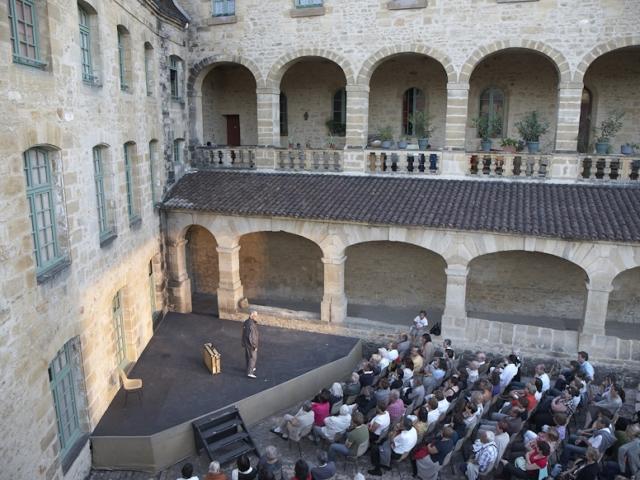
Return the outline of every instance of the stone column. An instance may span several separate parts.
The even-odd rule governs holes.
[[[445,299],[445,308],[443,318],[451,319],[466,318],[466,286],[469,269],[467,266],[453,265],[445,269],[447,277],[447,281]]]
[[[321,317],[322,321],[336,323],[343,322],[347,315],[347,299],[345,294],[344,279],[344,269],[346,256],[339,256],[330,258],[325,257],[321,258],[324,265],[324,290],[323,299],[321,305]]]
[[[219,318],[228,318],[230,314],[236,314],[239,308],[238,303],[243,297],[243,289],[240,277],[240,272],[239,257],[240,247],[236,242],[234,246],[217,246],[219,269],[219,285],[217,291],[217,297],[219,313]]]
[[[468,110],[469,92],[469,83],[447,83],[447,101],[445,131],[445,150],[465,150],[465,140]]]
[[[266,87],[264,88],[257,88],[257,118],[258,140],[258,145],[280,147],[280,89]]]
[[[587,283],[587,297],[585,309],[584,320],[581,333],[593,335],[605,335],[605,324],[607,315],[610,291],[612,291],[612,286],[611,282],[598,282],[592,281]]]
[[[172,311],[180,313],[190,313],[192,310],[192,305],[191,286],[186,264],[186,246],[187,242],[184,238],[176,241],[168,241],[167,248],[167,260],[169,275],[168,288],[169,304]]]
[[[579,131],[579,127],[583,87],[583,83],[565,83],[560,85],[558,92],[558,106],[555,148],[556,152],[564,152],[575,153],[577,150],[577,139]]]
[[[369,85],[346,85],[346,92],[347,99],[346,112],[346,148],[366,148],[368,131],[369,99]]]

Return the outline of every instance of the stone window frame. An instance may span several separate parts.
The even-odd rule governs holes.
[[[119,24],[117,27],[117,46],[120,86],[120,90],[124,92],[130,92],[132,87],[131,50],[131,36],[129,30],[123,25]]]
[[[40,32],[38,26],[38,6],[34,0],[8,0],[8,5],[9,9],[8,16],[10,27],[10,40],[12,47],[12,52],[13,62],[16,63],[41,69],[45,69],[48,65],[41,58]],[[18,35],[18,23],[25,23],[25,31],[29,28],[32,32],[32,43],[26,37],[22,39]],[[27,8],[31,14],[29,19],[24,18],[20,20],[17,17],[17,4],[23,5],[22,12]],[[26,45],[27,50],[26,55],[20,53],[21,45]],[[33,54],[28,53],[32,48]]]
[[[390,0],[387,4],[387,10],[417,9],[427,8],[428,4],[427,0]]]
[[[123,145],[126,193],[127,199],[127,211],[130,229],[139,226],[142,220],[138,191],[138,169],[137,146],[135,142],[129,141]]]
[[[106,246],[112,242],[117,236],[114,211],[113,188],[113,178],[112,178],[109,146],[105,144],[100,144],[93,147],[92,152],[93,163],[94,181],[96,192],[96,208],[99,230],[99,242],[101,248]]]
[[[235,17],[236,12],[235,7],[235,0],[212,0],[212,17]]]
[[[496,0],[496,3],[500,4],[517,3],[524,3],[537,2],[540,0]]]
[[[427,107],[428,103],[427,93],[421,88],[413,86],[406,89],[405,90],[402,95],[402,122],[401,129],[402,135],[409,136],[415,136],[415,132],[411,120],[411,115],[412,115],[419,111],[423,111],[427,116]],[[407,98],[410,91],[414,92],[412,99],[411,106],[408,105]],[[419,101],[415,93],[421,94],[422,98],[422,109],[417,101]],[[405,104],[407,105],[405,110]]]
[[[178,55],[169,55],[169,82],[171,99],[178,102],[184,102],[183,87],[184,81],[183,83],[184,62]]]
[[[324,0],[293,0],[293,7],[290,11],[290,17],[295,18],[317,16],[323,16],[326,12],[324,4]]]
[[[154,49],[152,44],[148,41],[144,43],[144,62],[145,84],[146,93],[147,97],[154,97],[154,85],[155,81],[154,68]]]
[[[507,137],[507,95],[505,89],[493,84],[487,86],[481,90],[478,99],[478,117],[482,116],[483,97],[487,94],[489,95],[488,112],[490,118],[495,115],[495,111],[492,112],[492,107],[494,104],[494,97],[496,93],[502,95],[502,112],[501,116],[502,126],[501,131],[496,138],[502,138]],[[478,135],[477,138],[481,138]]]

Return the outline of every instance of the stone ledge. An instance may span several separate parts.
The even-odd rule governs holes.
[[[212,17],[207,20],[206,25],[211,26],[237,23],[237,19],[236,15],[228,15],[226,16],[216,16]]]
[[[392,10],[411,9],[415,9],[426,8],[428,3],[427,0],[390,0],[387,5],[387,9]]]
[[[317,7],[310,7],[294,8],[290,10],[290,14],[291,18],[296,18],[316,16],[321,16],[326,13],[324,5]]]
[[[52,265],[37,275],[37,284],[43,284],[47,282],[55,277],[66,269],[71,266],[71,261],[69,257],[66,256],[61,258],[58,262]]]
[[[524,3],[533,2],[537,2],[540,0],[496,0],[496,3]]]

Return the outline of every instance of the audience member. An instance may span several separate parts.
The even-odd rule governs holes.
[[[314,425],[320,427],[324,426],[324,422],[326,418],[330,415],[330,405],[329,398],[330,394],[327,390],[323,390],[316,398],[314,402],[312,402],[312,410],[314,414]]]
[[[351,424],[351,408],[347,405],[342,405],[340,408],[339,415],[326,417],[324,421],[323,427],[313,426],[314,437],[320,437],[330,442],[334,442],[337,436],[345,433]]]
[[[177,480],[184,480],[182,479],[191,480],[198,480],[197,476],[193,475],[193,465],[190,463],[185,463],[182,468],[181,471],[181,477]]]
[[[264,471],[268,471],[272,477],[276,480],[282,480],[284,477],[282,467],[282,463],[277,448],[274,446],[270,445],[265,448],[265,454],[260,459],[257,466],[258,471],[258,475],[260,478],[260,472],[263,472],[263,476],[265,475]]]
[[[390,469],[390,461],[397,460],[408,454],[415,446],[417,442],[417,433],[410,419],[404,418],[402,424],[402,429],[389,437],[382,447],[371,449],[371,463],[375,467],[367,472],[374,476],[382,476],[381,468]],[[385,454],[386,458],[382,458],[381,449]],[[387,457],[386,452],[390,452]]]
[[[361,388],[359,380],[359,376],[357,372],[353,372],[351,376],[349,381],[343,385],[343,392],[345,399],[356,396],[360,393]]]
[[[578,358],[579,370],[585,374],[587,381],[591,382],[594,378],[595,374],[595,370],[589,361],[589,357],[588,353],[584,351],[580,351],[578,354]]]
[[[329,391],[330,391],[330,396],[329,400],[332,407],[335,403],[339,403],[343,401],[343,391],[342,386],[339,382],[334,382],[331,387]]]
[[[411,456],[411,460],[413,476],[418,477],[422,480],[437,480],[440,468],[445,458],[453,449],[457,440],[457,436],[454,430],[447,425],[438,436],[432,441],[417,448]]]
[[[413,319],[413,324],[410,330],[411,339],[412,343],[416,343],[418,338],[425,333],[426,328],[428,327],[428,320],[426,316],[426,311],[420,311],[418,316]]]
[[[232,470],[231,476],[231,480],[252,480],[256,478],[257,474],[257,470],[252,468],[249,458],[245,453],[237,459],[236,463],[237,467]]]
[[[424,364],[427,365],[432,362],[435,351],[435,345],[432,341],[430,334],[427,333],[422,335],[421,346],[421,355],[423,359]]]
[[[389,397],[389,402],[387,407],[387,411],[389,415],[392,424],[396,424],[403,416],[405,412],[405,407],[404,403],[400,397],[398,390],[391,390]]]
[[[220,470],[220,463],[217,461],[211,461],[208,468],[208,473],[205,475],[204,480],[227,480],[226,474]]]
[[[310,472],[313,480],[327,480],[333,477],[336,473],[336,466],[334,462],[329,460],[328,457],[327,452],[323,451],[318,451],[317,457],[318,465],[312,468]]]
[[[282,419],[277,426],[271,429],[272,432],[281,435],[283,439],[291,438],[295,441],[299,441],[301,434],[306,430],[307,432],[309,428],[314,422],[315,413],[312,409],[312,401],[306,401],[295,415],[286,414]]]
[[[300,458],[294,465],[294,477],[290,480],[312,480],[310,472],[309,467],[306,461]]]
[[[412,345],[415,342],[412,340],[410,340],[407,334],[402,334],[397,345],[398,354],[400,359],[404,359],[410,352]]]
[[[376,407],[376,414],[370,422],[369,421],[368,427],[370,434],[370,441],[373,443],[377,442],[381,435],[386,431],[387,431],[390,425],[390,417],[385,404],[379,403]]]
[[[474,443],[473,448],[474,457],[463,465],[462,471],[466,476],[468,480],[476,480],[479,475],[483,475],[492,469],[497,459],[498,450],[495,441],[495,436],[493,432],[489,431],[482,431],[478,440]]]
[[[368,442],[369,436],[368,426],[364,424],[364,416],[359,412],[355,412],[352,416],[352,424],[350,429],[347,434],[346,439],[344,443],[332,443],[329,448],[328,453],[328,460],[335,461],[337,453],[344,456],[355,456],[361,444]]]
[[[362,388],[361,392],[356,398],[355,404],[357,405],[357,409],[367,418],[369,414],[376,406],[377,402],[372,386],[367,386]]]
[[[516,478],[521,478],[528,479],[533,478],[538,479],[540,470],[547,468],[548,459],[550,452],[550,447],[545,441],[536,441],[527,451],[524,457],[518,457],[513,464],[502,459],[503,469],[503,477],[507,479]]]

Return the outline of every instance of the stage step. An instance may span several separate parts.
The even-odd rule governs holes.
[[[260,458],[260,454],[248,431],[240,414],[236,407],[233,406],[211,414],[192,423],[195,439],[196,447],[198,451],[205,449],[210,459],[218,461],[222,464],[232,461],[244,454],[254,453]]]

